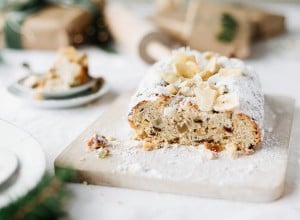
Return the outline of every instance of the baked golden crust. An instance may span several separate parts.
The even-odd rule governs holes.
[[[135,125],[134,116],[135,112],[139,110],[141,107],[142,106],[146,103],[150,102],[148,101],[144,100],[140,102],[137,105],[132,108],[128,116],[128,119],[129,125],[132,127],[130,128],[137,129],[137,126]]]
[[[243,149],[247,154],[251,154],[257,149],[260,147],[262,140],[262,131],[252,118],[247,115],[243,113],[238,113],[240,114],[236,114],[235,117],[233,125],[236,130],[237,124],[240,121],[246,120],[250,125],[249,127],[253,128],[251,130],[251,131],[253,138],[253,143],[248,146],[248,147]],[[243,146],[238,143],[237,145],[241,147]]]

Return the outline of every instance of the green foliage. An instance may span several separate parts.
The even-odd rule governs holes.
[[[227,13],[223,13],[222,15],[221,22],[222,26],[222,30],[218,33],[217,38],[219,40],[223,42],[231,42],[235,37],[238,25],[237,21],[229,14]]]
[[[44,0],[1,0],[0,3],[0,10],[9,10],[7,11],[13,10],[17,10],[30,7],[36,5],[34,4],[39,4],[40,2],[44,2]]]
[[[55,220],[65,215],[63,209],[63,205],[66,199],[70,196],[70,192],[64,187],[64,182],[70,180],[74,177],[74,171],[67,169],[63,169],[58,171],[56,176],[52,176],[48,173],[46,173],[36,187],[31,190],[25,195],[23,197],[19,198],[0,210],[0,219],[3,220]]]

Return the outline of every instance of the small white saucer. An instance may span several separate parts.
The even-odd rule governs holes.
[[[96,91],[88,90],[75,96],[67,97],[69,98],[52,99],[48,98],[44,99],[36,99],[30,96],[24,96],[24,94],[13,86],[8,87],[8,91],[12,94],[22,99],[23,100],[28,104],[35,107],[42,108],[55,109],[70,108],[84,105],[89,103],[99,98],[108,92],[109,88],[109,87],[105,81],[104,81],[100,88]]]
[[[25,86],[24,83],[24,81],[30,76],[25,76],[17,81],[17,82],[13,84],[14,87],[24,93],[26,93],[34,95],[35,94],[39,94],[46,98],[61,98],[70,96],[75,95],[79,93],[83,92],[94,87],[99,79],[92,79],[86,83],[82,85],[70,88],[66,90],[61,90],[45,91],[41,91],[37,89],[33,89]],[[38,74],[34,74],[34,76],[40,77],[43,75]]]
[[[18,166],[17,170],[13,174],[13,176],[0,186],[0,207],[4,206],[13,200],[25,194],[30,190],[35,187],[40,180],[44,174],[46,169],[46,161],[44,153],[39,143],[30,135],[24,131],[5,121],[0,118],[0,132],[1,136],[0,145],[0,149],[8,149],[15,154],[18,159]],[[1,150],[0,154],[2,154]]]
[[[0,148],[0,186],[8,180],[16,171],[18,167],[18,159],[16,155],[11,151],[5,148]]]

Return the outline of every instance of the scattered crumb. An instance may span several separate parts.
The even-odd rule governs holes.
[[[111,136],[107,138],[109,142],[110,141],[115,141],[117,139],[115,137]]]
[[[85,157],[81,157],[79,160],[80,162],[81,160],[81,162],[86,160],[86,158]]]
[[[98,154],[98,158],[102,159],[106,158],[109,154],[109,150],[107,149],[101,148]]]
[[[140,140],[138,135],[134,135],[132,139],[137,141]]]
[[[117,203],[119,205],[123,205],[124,204],[123,201],[118,200]]]
[[[147,151],[154,150],[152,149],[157,149],[161,148],[162,144],[159,140],[154,140],[150,139],[146,138],[148,139],[143,140],[143,149]]]
[[[100,149],[98,148],[103,148],[107,147],[108,143],[108,141],[106,137],[102,135],[100,136],[97,134],[95,134],[88,140],[87,145],[88,149],[92,151],[93,150]]]
[[[118,144],[119,141],[115,137],[111,136],[98,135],[96,132],[95,134],[93,134],[87,142],[87,150],[90,151],[94,151],[95,155],[100,159],[103,159],[110,155],[110,150],[107,148],[109,148],[117,144]],[[80,159],[80,161],[84,160],[85,159]]]

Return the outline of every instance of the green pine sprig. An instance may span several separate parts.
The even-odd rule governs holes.
[[[221,19],[222,28],[220,32],[217,35],[217,39],[220,41],[225,42],[229,42],[233,41],[236,35],[238,24],[234,17],[227,13],[223,13]]]
[[[63,169],[58,171],[56,176],[53,176],[48,173],[46,173],[36,187],[31,190],[24,196],[19,198],[1,209],[0,210],[0,219],[3,220],[56,220],[66,215],[63,209],[64,202],[68,199],[70,195],[70,191],[65,188],[65,181],[68,181],[74,178],[74,171],[67,169]]]

